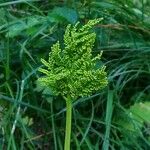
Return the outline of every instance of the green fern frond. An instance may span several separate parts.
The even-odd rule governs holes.
[[[41,60],[46,69],[39,69],[39,71],[43,73],[45,76],[39,79],[42,83],[51,88],[55,95],[61,95],[64,97],[71,97],[71,99],[76,99],[79,97],[88,96],[92,94],[94,92],[103,88],[107,85],[108,81],[107,80],[107,75],[105,71],[105,66],[100,67],[102,68],[95,69],[96,61],[100,61],[102,53],[93,58],[92,55],[92,49],[94,45],[96,34],[92,32],[91,31],[92,27],[100,21],[102,19],[93,19],[95,20],[90,20],[87,24],[79,28],[79,23],[78,23],[73,27],[70,25],[67,26],[64,36],[64,42],[65,48],[61,51],[59,42],[58,42],[52,46],[51,51],[49,54],[49,59],[50,60],[46,61],[42,58]]]

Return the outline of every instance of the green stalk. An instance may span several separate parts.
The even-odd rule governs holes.
[[[65,137],[65,143],[64,150],[70,150],[70,145],[71,133],[71,129],[72,115],[72,102],[70,98],[69,98],[67,99],[66,100],[66,122]]]

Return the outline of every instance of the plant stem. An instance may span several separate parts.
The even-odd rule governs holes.
[[[64,150],[70,150],[70,145],[71,133],[71,129],[72,115],[72,102],[70,98],[69,98],[67,99],[66,100],[66,122],[65,137],[65,143]]]

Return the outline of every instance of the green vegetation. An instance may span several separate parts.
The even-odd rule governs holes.
[[[65,130],[66,113],[67,111],[64,99],[69,95],[72,108],[70,112],[72,111],[71,149],[80,150],[149,150],[150,148],[150,40],[150,4],[149,0],[128,0],[124,1],[118,0],[92,0],[73,1],[69,0],[64,1],[36,0],[18,0],[14,1],[6,0],[1,0],[0,3],[0,101],[0,149],[15,150],[31,150],[40,149],[63,150],[64,145]],[[91,25],[92,29],[79,34],[78,32],[85,27],[89,20],[93,20],[99,18],[104,19]],[[92,75],[90,71],[90,79],[86,85],[84,72],[88,72],[92,67],[93,70]],[[103,83],[106,85],[106,76],[105,72],[107,72],[108,86],[101,90],[101,79],[105,79]],[[98,80],[94,80],[94,71],[103,77]],[[43,85],[40,81],[45,79],[49,81],[47,86]],[[76,64],[82,55],[83,63]],[[48,75],[46,79],[39,71],[40,70]],[[77,76],[76,70],[82,70],[80,76]],[[89,49],[81,47],[87,42]],[[72,44],[77,42],[79,45],[68,47]],[[78,38],[70,32],[78,33]],[[69,60],[74,64],[69,67]],[[43,62],[44,66],[41,65],[41,57]],[[75,42],[70,41],[71,36]],[[54,69],[52,73],[49,67]],[[85,64],[90,61],[91,65]],[[103,56],[101,57],[101,51],[103,51]],[[75,26],[76,22],[81,23]],[[55,65],[55,61],[60,64]],[[84,52],[85,56],[80,54]]]

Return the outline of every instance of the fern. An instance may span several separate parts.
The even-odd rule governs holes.
[[[63,51],[60,47],[60,43],[58,42],[52,46],[51,51],[49,54],[49,59],[48,61],[41,59],[43,64],[46,69],[40,68],[40,72],[46,75],[39,79],[44,85],[51,88],[55,95],[62,95],[66,102],[66,107],[67,109],[66,120],[65,143],[64,150],[70,150],[71,127],[72,113],[72,101],[77,99],[79,97],[88,96],[100,89],[104,88],[107,84],[107,76],[105,70],[105,65],[98,69],[96,69],[96,61],[99,61],[101,58],[102,53],[101,53],[95,57],[92,57],[92,49],[96,38],[96,34],[90,31],[93,26],[98,23],[102,19],[94,19],[96,20],[91,20],[85,25],[79,28],[79,22],[74,26],[68,25],[65,32],[64,37],[64,47]]]
[[[78,22],[73,28],[70,24],[67,26],[66,31],[64,37],[64,42],[65,48],[61,51],[60,44],[59,42],[58,42],[52,46],[51,51],[49,54],[49,60],[47,61],[43,59],[41,59],[42,62],[46,68],[46,69],[41,68],[39,71],[46,75],[45,76],[39,79],[43,84],[51,88],[55,95],[61,95],[64,97],[70,97],[74,100],[78,98],[79,97],[88,96],[92,94],[94,92],[100,89],[101,89],[107,85],[107,79],[105,69],[105,65],[98,69],[95,69],[96,60],[97,61],[101,59],[101,57],[102,53],[93,58],[92,55],[92,50],[95,40],[96,34],[91,32],[90,31],[90,30],[94,25],[100,21],[100,19],[96,19],[94,20],[90,20],[87,24],[80,28],[78,28],[79,24]]]

